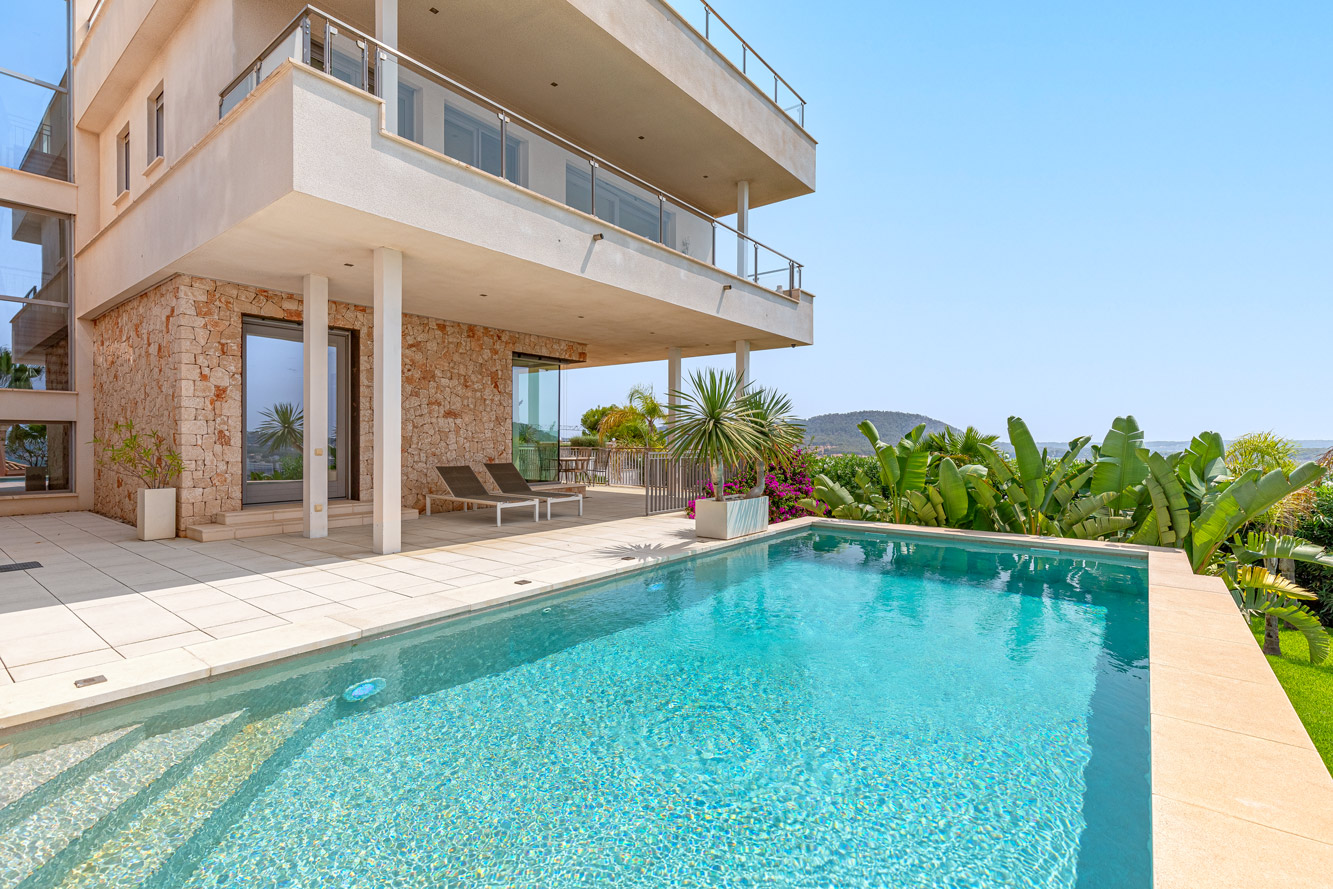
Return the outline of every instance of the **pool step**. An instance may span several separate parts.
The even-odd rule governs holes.
[[[190,765],[192,755],[210,750],[209,740],[226,734],[225,728],[238,722],[239,712],[191,726],[141,739],[99,769],[74,783],[49,802],[0,833],[0,889],[46,887],[64,871],[63,863],[77,860],[83,846],[98,837],[105,828],[110,814],[131,811],[148,799],[160,781],[168,784]]]
[[[75,781],[87,774],[100,768],[142,737],[141,726],[132,725],[13,759],[0,767],[0,830],[27,817]]]
[[[134,818],[122,823],[96,850],[86,850],[87,857],[71,868],[59,884],[60,889],[116,889],[143,885],[223,806],[295,735],[330,702],[324,699],[247,724],[221,747],[145,805]]]
[[[198,541],[207,542],[301,532],[303,523],[303,511],[300,505],[274,508],[254,507],[216,514],[212,522],[186,526],[185,536]],[[334,501],[328,504],[328,527],[335,528],[373,524],[373,504],[369,501]],[[417,520],[421,513],[411,508],[402,508],[401,515],[403,521]]]

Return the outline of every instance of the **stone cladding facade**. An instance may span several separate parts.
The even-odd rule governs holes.
[[[242,409],[242,323],[245,316],[301,322],[302,296],[178,274],[98,317],[94,327],[94,435],[107,437],[114,423],[131,418],[142,432],[160,431],[172,438],[185,463],[179,484],[178,528],[211,521],[217,513],[241,509],[244,472]],[[479,469],[484,462],[512,460],[512,355],[517,352],[573,361],[586,359],[586,346],[573,342],[408,314],[403,315],[403,505],[423,509],[425,492],[440,491],[435,465],[468,463]],[[372,499],[373,435],[373,314],[369,307],[330,301],[329,327],[353,331],[359,451],[354,493],[361,500]],[[134,523],[136,482],[100,465],[95,472],[94,509],[101,514]]]

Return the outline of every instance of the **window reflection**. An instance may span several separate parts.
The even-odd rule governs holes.
[[[61,0],[27,0],[5,4],[3,25],[0,29],[0,68],[9,73],[0,73],[0,165],[60,180],[69,180],[69,115],[68,86],[69,54],[69,5]]]
[[[0,203],[0,388],[64,390],[70,389],[68,219]]]
[[[558,477],[560,385],[560,363],[534,356],[514,355],[512,368],[513,438],[513,462],[529,481],[552,481]]]

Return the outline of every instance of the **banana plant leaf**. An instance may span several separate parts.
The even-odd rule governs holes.
[[[939,462],[939,490],[945,514],[949,523],[955,525],[964,520],[969,510],[970,502],[967,485],[953,460],[947,456]]]
[[[1133,416],[1115,418],[1098,451],[1091,483],[1091,492],[1095,495],[1114,491],[1118,496],[1113,508],[1125,510],[1134,509],[1138,498],[1129,492],[1142,484],[1148,473],[1147,465],[1137,452],[1142,448],[1145,434]]]
[[[1231,556],[1241,565],[1250,564],[1266,559],[1290,559],[1333,568],[1333,553],[1300,537],[1270,534],[1252,531],[1243,538],[1237,537],[1232,540],[1229,547]]]
[[[1030,504],[1042,504],[1045,500],[1045,462],[1026,423],[1020,417],[1010,416],[1008,420],[1008,431],[1011,445],[1014,449],[1019,482]]]

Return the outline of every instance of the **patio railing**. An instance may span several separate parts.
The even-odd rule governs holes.
[[[396,134],[501,179],[591,215],[608,224],[710,264],[795,300],[802,285],[803,265],[678,198],[407,55],[378,43],[374,38],[309,5],[219,96],[219,117],[224,117],[289,58],[382,98],[385,82],[396,82],[399,89],[389,119],[396,117]],[[448,126],[426,128],[423,123],[441,112]]]
[[[707,461],[692,459],[674,459],[662,450],[646,453],[645,468],[645,516],[685,509],[691,501],[707,495],[704,485],[711,478]]]

